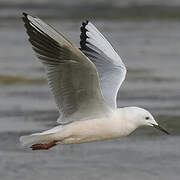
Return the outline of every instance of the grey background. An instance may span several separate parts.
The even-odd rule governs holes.
[[[121,1],[115,0],[94,0],[90,1],[76,0],[30,0],[0,0],[0,124],[0,180],[102,180],[114,180],[118,179],[125,180],[170,180],[179,180],[180,174],[180,80],[180,0],[125,0]],[[138,129],[130,136],[117,140],[77,145],[58,146],[48,151],[34,152],[28,149],[23,149],[19,143],[19,136],[47,129],[54,126],[58,115],[53,98],[48,88],[43,67],[37,59],[31,49],[21,18],[23,11],[40,17],[53,26],[79,47],[79,29],[81,22],[87,19],[91,20],[113,45],[122,58],[128,70],[127,77],[118,94],[118,107],[138,105],[152,112],[158,122],[170,132],[170,137],[154,129],[146,127]]]

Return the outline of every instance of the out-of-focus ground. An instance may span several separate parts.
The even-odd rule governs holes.
[[[125,7],[128,13],[130,10],[145,6],[145,8],[169,8],[169,12],[173,8],[178,9],[179,1],[174,1],[170,4],[166,1],[136,1],[135,7],[132,0],[125,1],[121,4],[116,1],[111,1],[111,5],[115,8],[117,13],[118,7],[123,9],[124,18],[120,17],[121,14],[105,19],[101,13],[95,17],[91,10],[87,11],[88,5],[79,0],[79,5],[82,9],[76,9],[77,4],[73,1],[68,0],[64,2],[64,7],[74,8],[69,4],[74,3],[76,16],[74,19],[74,14],[69,14],[64,11],[57,13],[61,2],[39,1],[33,6],[33,1],[21,1],[1,1],[0,14],[0,133],[0,180],[94,180],[110,180],[121,179],[126,180],[130,179],[139,180],[179,180],[180,174],[180,62],[180,30],[179,15],[173,18],[172,12],[170,18],[164,16],[147,16],[147,12],[142,12],[146,15],[141,14],[141,18],[132,16],[125,17]],[[76,45],[79,46],[79,27],[82,21],[86,19],[89,14],[92,21],[98,28],[112,43],[117,51],[121,56],[128,69],[127,77],[118,95],[118,105],[119,107],[136,105],[150,110],[155,116],[157,121],[171,133],[170,137],[152,128],[141,128],[128,137],[117,140],[77,145],[58,146],[48,151],[34,152],[22,148],[19,143],[19,136],[25,134],[47,129],[55,125],[58,115],[53,98],[49,91],[45,78],[45,74],[42,66],[35,56],[28,41],[23,24],[20,18],[22,11],[27,11],[33,15],[37,14],[45,18],[48,23],[52,25]],[[107,2],[99,0],[95,9],[106,6]],[[92,8],[95,1],[88,4]],[[83,16],[83,6],[87,12]],[[109,14],[113,14],[113,11],[108,11]],[[48,7],[51,7],[48,13]]]

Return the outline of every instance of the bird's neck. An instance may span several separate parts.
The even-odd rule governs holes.
[[[129,135],[131,133],[138,127],[136,123],[132,120],[134,119],[131,119],[131,116],[128,116],[128,115],[125,108],[118,108],[120,109],[116,109],[114,112],[114,114],[113,118],[114,124],[119,132],[120,133],[121,133],[125,136]]]

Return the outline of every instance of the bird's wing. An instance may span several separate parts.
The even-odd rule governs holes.
[[[59,33],[50,26],[38,18],[37,17],[33,17],[24,13],[23,21],[24,21],[27,32],[29,36],[29,40],[37,56],[45,66],[47,74],[48,82],[50,88],[53,94],[58,108],[60,113],[60,117],[57,122],[64,123],[68,123],[72,121],[89,119],[101,117],[105,115],[111,111],[104,99],[101,93],[98,78],[98,74],[95,66],[79,49],[75,47]]]
[[[125,78],[126,74],[126,68],[122,61],[120,57],[115,51],[111,45],[106,39],[91,22],[85,21],[87,22],[83,22],[81,28],[80,27],[81,32],[80,39],[80,50],[96,65],[99,75],[100,82],[100,86],[102,90],[103,95],[106,101],[110,107],[115,108],[117,107],[116,100],[117,94],[120,87]]]

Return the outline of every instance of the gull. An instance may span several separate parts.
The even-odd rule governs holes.
[[[23,146],[29,147],[33,150],[46,150],[58,144],[75,144],[98,141],[121,138],[128,135],[140,126],[149,126],[154,127],[168,134],[169,134],[166,130],[159,126],[149,111],[142,108],[136,107],[129,107],[117,108],[116,100],[118,91],[126,75],[126,68],[120,57],[115,51],[112,46],[91,22],[87,21],[82,23],[80,39],[80,49],[77,48],[60,33],[39,18],[23,13],[23,19],[28,36],[33,49],[45,68],[50,89],[54,97],[60,116],[57,121],[60,124],[53,128],[42,132],[20,137],[20,141]]]

